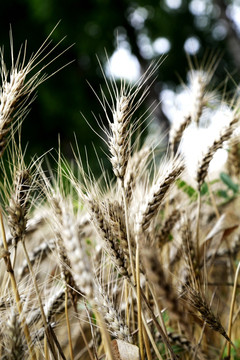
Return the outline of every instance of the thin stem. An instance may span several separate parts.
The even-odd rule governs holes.
[[[125,221],[126,229],[126,233],[128,245],[129,257],[131,269],[133,276],[134,284],[136,284],[136,277],[134,265],[133,260],[132,249],[130,239],[129,223],[128,214],[128,209],[126,195],[124,187],[123,179],[121,182],[122,194],[124,205]]]
[[[147,336],[145,324],[144,325],[143,333],[144,339],[144,340],[146,351],[147,356],[148,360],[152,360],[152,356],[150,347],[149,340]],[[148,285],[146,282],[145,289],[145,295],[148,301],[149,301],[149,292]]]
[[[160,323],[165,334],[167,337],[167,330],[163,319],[163,315],[162,312],[159,307],[159,302],[158,302],[154,291],[152,287],[149,284],[149,289],[151,293],[153,299],[158,313],[158,318],[159,316]],[[165,348],[165,352],[167,353],[167,349],[168,351],[166,344],[164,343]],[[149,300],[148,297],[147,300]]]
[[[198,266],[200,262],[200,241],[199,237],[200,237],[199,231],[200,233],[200,219],[201,201],[201,197],[200,190],[198,190],[198,197],[197,212],[196,229],[196,242],[197,256]]]
[[[104,344],[104,348],[107,355],[107,359],[110,360],[115,360],[112,349],[111,343],[111,339],[109,334],[106,328],[104,320],[102,318],[100,313],[95,309],[94,310],[96,311],[94,311],[97,321],[99,324],[100,330],[102,337],[102,339]]]
[[[145,346],[146,353],[147,357],[147,360],[152,360],[152,358],[150,346],[149,341],[145,327],[143,327],[143,338]]]
[[[73,351],[72,342],[71,331],[69,319],[68,312],[68,294],[67,287],[66,285],[65,292],[65,314],[67,326],[68,336],[69,341],[69,345],[70,359],[73,360],[74,360]]]
[[[147,333],[149,339],[151,343],[156,355],[158,359],[159,360],[163,360],[163,359],[154,340],[152,334],[150,330],[143,314],[142,315],[142,320]]]
[[[49,356],[48,345],[47,347],[48,342],[47,344],[47,338],[45,333],[44,338],[44,353],[46,360],[50,360]]]
[[[159,331],[160,335],[161,336],[163,341],[167,346],[170,352],[170,355],[172,360],[176,360],[176,357],[170,344],[165,334],[156,317],[145,295],[142,290],[143,289],[140,289],[141,293],[141,296],[152,318],[152,319],[156,326],[158,331]],[[137,296],[136,291],[136,286],[135,286],[131,283],[133,291],[135,294],[135,296]]]
[[[143,336],[142,316],[141,296],[140,274],[139,266],[140,258],[139,260],[140,255],[139,242],[138,236],[137,234],[136,241],[136,275],[137,295],[137,299],[138,319],[138,329],[139,329],[138,334],[140,353],[140,359],[143,360],[144,358]]]
[[[128,295],[129,297],[128,284],[127,279],[125,279],[124,282],[124,291],[125,295],[126,311],[126,323],[129,329],[130,329],[130,324],[129,309],[129,302]]]
[[[229,339],[231,340],[231,339],[232,321],[234,308],[236,296],[237,284],[238,277],[240,269],[240,263],[239,261],[235,276],[234,285],[232,296],[230,312],[229,317],[228,334]],[[227,349],[227,357],[229,357],[230,358],[231,342],[228,342]]]
[[[134,306],[134,300],[132,288],[130,288],[131,305],[131,317],[132,329],[133,333],[136,329],[135,315]]]
[[[73,304],[74,310],[76,314],[79,321],[78,322],[81,334],[85,345],[88,352],[89,356],[91,360],[94,360],[94,357],[92,353],[87,340],[81,325],[80,317],[78,315],[78,310],[76,302],[73,302]],[[88,312],[87,307],[85,302],[85,307],[88,314]]]
[[[213,207],[215,211],[217,219],[221,218],[220,217],[219,210],[218,210],[215,198],[210,185],[208,181],[207,183],[209,191],[209,193]]]

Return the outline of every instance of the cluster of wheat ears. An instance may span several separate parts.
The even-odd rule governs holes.
[[[75,151],[76,167],[70,167],[59,152],[56,170],[43,171],[43,157],[33,159],[28,165],[24,159],[25,153],[21,148],[21,124],[34,97],[34,91],[48,76],[41,74],[53,59],[47,60],[56,47],[50,47],[50,36],[38,51],[27,62],[25,46],[15,60],[12,52],[12,68],[8,71],[1,55],[0,124],[1,190],[0,227],[1,246],[0,251],[1,282],[0,295],[0,359],[89,359],[128,360],[147,359],[239,359],[240,334],[239,329],[240,300],[238,290],[240,236],[239,225],[239,189],[240,159],[238,134],[240,111],[238,94],[220,99],[211,84],[216,61],[213,55],[201,68],[191,68],[188,88],[191,98],[180,122],[170,130],[168,150],[164,156],[156,156],[155,146],[140,140],[141,126],[146,115],[138,110],[147,97],[150,84],[159,67],[158,62],[152,65],[134,85],[121,82],[119,86],[113,81],[106,80],[109,94],[94,90],[103,108],[106,121],[101,123],[101,135],[107,146],[113,174],[109,176],[102,168],[102,177],[96,180],[90,170],[84,171],[81,160]],[[195,177],[190,179],[179,146],[186,128],[190,126],[199,127],[199,122],[208,108],[216,110],[227,109],[226,122],[206,149],[197,163]],[[224,146],[228,148],[228,158],[225,168],[212,181],[209,177],[209,165],[216,151]]]

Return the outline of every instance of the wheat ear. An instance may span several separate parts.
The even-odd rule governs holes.
[[[35,98],[30,96],[40,84],[48,78],[46,75],[40,76],[47,66],[69,49],[65,50],[40,68],[35,74],[29,77],[32,70],[42,63],[57,47],[62,41],[62,40],[50,50],[49,48],[50,43],[49,39],[56,27],[55,27],[40,47],[36,53],[32,55],[28,62],[26,62],[26,41],[23,47],[23,54],[21,54],[21,49],[16,60],[14,59],[13,48],[13,41],[11,36],[11,56],[12,66],[10,72],[6,69],[3,56],[3,49],[0,50],[1,62],[0,68],[1,76],[0,99],[0,158],[1,158],[5,150],[7,143],[8,135],[14,123],[17,119],[23,119],[27,112],[30,104]],[[48,50],[48,53],[43,54]],[[21,60],[21,55],[22,57],[22,63]]]
[[[67,292],[70,296],[72,303],[76,305],[79,295],[78,286],[77,286],[71,271],[71,266],[67,250],[65,246],[66,243],[71,240],[73,236],[76,236],[76,224],[75,218],[72,213],[70,215],[70,207],[67,206],[66,202],[60,195],[54,194],[50,200],[53,208],[56,219],[56,223],[54,225],[54,230],[56,234],[56,247],[59,257],[59,263],[61,272],[61,276],[65,283],[66,284]],[[65,218],[67,212],[70,219],[67,225]],[[66,229],[65,226],[69,226]]]
[[[192,308],[194,314],[207,323],[208,326],[215,331],[219,333],[229,342],[231,342],[231,340],[230,339],[219,320],[214,314],[213,312],[207,303],[207,302],[203,294],[189,286],[186,286],[185,291],[183,297]]]
[[[27,75],[28,71],[28,67],[22,68],[20,66],[19,70],[13,63],[9,81],[8,80],[8,73],[5,66],[3,58],[3,52],[1,52],[1,71],[2,81],[0,103],[0,156],[1,158],[6,147],[7,141],[7,137],[11,127],[10,126],[13,121],[14,117],[13,115],[17,108],[19,108],[21,100],[26,94],[26,88],[24,87],[25,79]],[[19,114],[16,115],[21,115],[21,110]],[[27,110],[25,108],[23,112]]]
[[[182,239],[183,252],[188,269],[188,270],[186,282],[187,284],[191,278],[195,283],[194,279],[195,280],[199,280],[199,262],[197,257],[196,248],[194,245],[193,241],[192,232],[190,226],[190,222],[188,218],[181,226],[180,231]],[[190,274],[194,274],[193,278]]]
[[[146,164],[148,158],[150,154],[150,148],[146,146],[141,149],[133,154],[129,159],[124,181],[124,187],[127,201],[127,205],[128,204],[132,201],[134,188],[135,190],[136,183],[139,177],[139,172],[141,175],[141,172]]]
[[[46,332],[51,350],[56,359],[56,355],[55,349],[50,334],[45,315],[42,304],[41,298],[35,276],[29,256],[26,248],[24,234],[25,236],[26,224],[27,218],[26,220],[27,211],[29,207],[29,202],[30,192],[33,188],[35,178],[31,175],[29,170],[25,167],[23,162],[22,169],[18,172],[16,174],[14,186],[14,193],[10,200],[8,210],[9,217],[8,218],[9,225],[14,241],[16,247],[19,240],[21,241],[26,259],[33,282],[35,290],[38,300],[41,312],[43,322]]]
[[[51,239],[46,242],[42,242],[40,245],[35,247],[29,255],[30,261],[33,267],[38,261],[43,261],[48,255],[48,254],[56,248],[55,240]],[[25,258],[20,268],[18,268],[18,274],[21,280],[21,278],[22,278],[29,273],[29,270],[28,265],[26,260]]]
[[[87,256],[81,243],[81,239],[79,237],[78,225],[76,220],[71,210],[71,207],[69,208],[63,204],[62,211],[62,239],[66,249],[70,262],[72,270],[72,274],[75,281],[79,289],[83,291],[89,301],[93,300],[94,294],[94,289],[93,276]]]
[[[238,138],[231,141],[230,140],[230,145],[228,153],[227,166],[229,173],[232,176],[239,176],[240,172],[240,147],[239,140]]]
[[[111,302],[108,295],[100,284],[98,286],[98,296],[96,296],[95,300],[98,306],[100,312],[102,313],[105,320],[109,327],[112,331],[113,332],[113,336],[121,340],[128,341],[126,342],[132,343],[132,336],[131,338],[129,329],[120,315],[114,306],[113,302]]]
[[[23,336],[22,331],[21,324],[19,320],[18,316],[16,313],[12,312],[8,321],[7,322],[6,330],[7,336],[7,342],[5,345],[5,356],[1,359],[6,360],[14,360],[23,359],[25,355],[26,350],[27,350],[23,340]]]
[[[213,143],[208,149],[206,153],[204,154],[202,159],[199,165],[197,173],[197,178],[198,190],[200,191],[202,185],[207,175],[208,171],[209,165],[214,155],[218,149],[220,149],[225,141],[229,140],[235,129],[235,124],[239,121],[239,117],[238,116],[234,116],[227,127],[223,130],[218,139],[216,139]]]
[[[44,311],[46,316],[47,321],[50,322],[53,316],[63,312],[64,311],[64,307],[65,291],[64,287],[60,287],[56,289],[55,288],[54,294],[48,297],[43,307],[44,307]],[[37,311],[30,313],[30,315],[28,319],[27,320],[28,325],[31,327],[41,319],[41,312],[39,308],[38,307]]]
[[[129,270],[128,263],[121,246],[117,245],[116,239],[112,230],[111,225],[106,217],[102,208],[98,201],[91,199],[87,198],[89,205],[93,222],[97,230],[101,237],[104,241],[105,248],[111,259],[117,268],[120,274],[125,277],[131,278],[131,273]]]
[[[190,87],[192,94],[193,101],[192,112],[192,117],[193,121],[197,124],[198,127],[200,119],[203,111],[203,109],[207,101],[207,95],[205,95],[205,89],[209,78],[209,74],[202,72],[204,71],[193,71],[195,70],[191,71],[190,82]]]
[[[143,259],[148,279],[152,284],[157,295],[162,297],[162,301],[172,314],[175,319],[179,321],[179,323],[183,325],[185,331],[188,329],[186,322],[184,321],[182,308],[178,300],[178,295],[175,293],[173,288],[169,284],[166,279],[165,273],[164,272],[162,266],[159,261],[154,250],[144,249],[143,254],[144,254]]]
[[[169,143],[172,156],[173,155],[176,149],[177,145],[181,140],[182,137],[185,130],[190,124],[192,119],[190,115],[184,117],[182,122],[177,126],[176,125],[172,125],[169,136]]]
[[[129,126],[132,114],[132,107],[131,98],[125,95],[123,87],[120,93],[116,100],[116,106],[113,110],[113,122],[110,123],[110,127],[112,135],[109,139],[109,149],[111,153],[111,161],[114,173],[116,177],[120,179],[123,199],[124,205],[126,229],[130,262],[131,266],[132,273],[135,280],[135,273],[134,268],[132,251],[130,239],[128,220],[128,211],[127,196],[124,187],[124,179],[126,171],[128,161],[130,154],[130,132]]]
[[[184,169],[184,166],[181,160],[174,159],[170,164],[167,169],[165,174],[161,174],[155,183],[151,188],[148,196],[145,202],[141,207],[136,219],[136,233],[140,233],[147,230],[153,220],[156,216],[163,201],[166,195],[178,177],[180,176]]]
[[[174,227],[180,218],[180,216],[181,214],[179,210],[176,209],[172,211],[165,220],[159,231],[155,234],[155,243],[158,248],[162,248],[165,244],[171,240],[170,235],[171,231]]]
[[[27,215],[30,205],[29,200],[31,185],[32,182],[30,173],[28,169],[24,169],[19,171],[18,171],[14,180],[14,186],[13,193],[9,201],[9,206],[7,207],[8,217],[8,222],[14,245],[16,246],[18,242],[22,240],[25,234],[27,222]]]

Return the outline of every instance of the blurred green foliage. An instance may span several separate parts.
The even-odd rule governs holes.
[[[103,66],[106,62],[105,48],[110,58],[116,48],[118,39],[138,60],[143,72],[152,60],[161,56],[154,46],[158,38],[164,38],[170,45],[167,58],[160,67],[154,87],[149,96],[151,101],[158,99],[160,91],[166,87],[175,88],[179,82],[178,76],[185,80],[188,67],[186,53],[186,40],[189,39],[199,46],[196,56],[201,59],[208,49],[222,51],[222,58],[215,76],[219,81],[225,78],[227,72],[233,75],[237,82],[239,77],[240,62],[238,57],[239,31],[231,14],[238,8],[238,1],[210,0],[160,0],[113,0],[89,0],[85,1],[75,0],[3,0],[1,4],[0,19],[1,28],[0,43],[4,45],[5,60],[10,64],[9,38],[10,23],[13,31],[15,55],[26,38],[28,42],[28,56],[37,49],[60,19],[60,24],[51,36],[54,45],[66,35],[67,37],[55,52],[57,54],[70,45],[74,44],[68,51],[48,68],[46,72],[50,73],[72,60],[75,61],[39,87],[37,99],[32,106],[31,112],[24,121],[23,130],[23,144],[29,143],[28,154],[41,154],[49,149],[58,147],[58,133],[61,138],[61,146],[65,156],[71,159],[72,153],[70,143],[74,143],[74,131],[78,142],[79,149],[83,155],[87,146],[90,164],[96,168],[96,156],[91,142],[98,148],[102,146],[102,142],[91,129],[81,114],[83,114],[95,130],[99,130],[93,115],[103,114],[100,104],[87,82],[100,94],[100,86],[105,87],[104,80],[96,58],[98,56]],[[156,116],[166,129],[169,124],[160,107]]]

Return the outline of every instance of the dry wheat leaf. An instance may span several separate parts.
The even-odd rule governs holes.
[[[208,234],[205,240],[205,242],[210,240],[215,236],[221,232],[223,233],[223,237],[224,236],[228,235],[239,226],[239,217],[234,214],[234,213],[229,211],[221,215],[220,217],[212,229]]]
[[[136,345],[130,344],[124,341],[120,340],[113,340],[112,342],[112,346],[113,350],[114,360],[138,360],[140,359],[139,354],[139,349]]]
[[[204,252],[204,248],[207,246],[208,247],[220,249],[219,248],[225,239],[226,240],[227,238],[232,232],[238,228],[239,224],[239,217],[235,215],[235,213],[228,211],[220,216],[216,223],[210,232],[209,232],[201,246],[201,254],[205,253]]]

